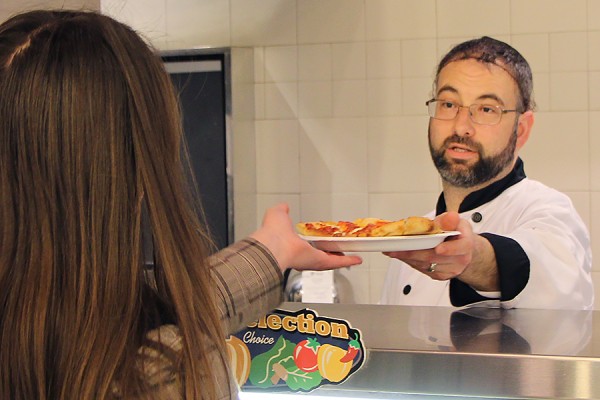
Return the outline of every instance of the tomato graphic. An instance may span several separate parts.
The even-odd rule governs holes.
[[[307,340],[304,340],[298,343],[295,348],[293,353],[293,357],[296,365],[300,370],[307,372],[315,372],[318,368],[318,364],[317,357],[318,351],[320,344],[316,339],[312,338],[308,338]]]
[[[339,347],[328,344],[324,344],[319,348],[318,355],[318,368],[323,378],[327,379],[331,382],[339,382],[348,376],[349,373],[352,366],[352,362],[343,362],[339,361],[347,354],[347,351]]]

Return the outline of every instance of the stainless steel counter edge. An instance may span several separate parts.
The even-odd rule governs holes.
[[[323,316],[347,320],[351,326],[360,329],[367,352],[367,358],[362,368],[340,385],[326,385],[314,391],[314,395],[354,398],[432,398],[485,398],[514,399],[527,398],[550,399],[600,399],[600,316],[594,311],[548,310],[508,310],[481,308],[462,309],[435,307],[417,307],[329,304],[284,303],[279,308],[292,311],[308,308]]]

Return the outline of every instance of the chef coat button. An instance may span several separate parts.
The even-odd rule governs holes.
[[[411,289],[411,285],[406,285],[403,289],[403,294],[408,295],[410,293]]]
[[[481,213],[477,212],[476,212],[472,214],[471,218],[473,222],[477,223],[481,222],[482,218],[483,218]]]

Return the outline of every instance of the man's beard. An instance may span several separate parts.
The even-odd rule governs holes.
[[[465,136],[459,136],[455,134],[445,140],[443,144],[439,150],[433,149],[431,141],[431,134],[429,134],[429,146],[432,159],[442,179],[455,187],[470,188],[482,184],[491,180],[500,174],[506,167],[513,162],[517,139],[517,128],[515,127],[508,144],[500,153],[484,158],[482,145]],[[467,166],[466,161],[460,160],[447,160],[444,155],[446,149],[453,144],[462,144],[477,152],[479,156],[479,160],[472,166]]]

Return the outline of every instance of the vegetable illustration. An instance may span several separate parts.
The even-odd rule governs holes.
[[[319,386],[322,380],[320,373],[317,371],[310,373],[301,370],[292,362],[290,364],[288,359],[281,364],[277,363],[273,365],[274,375],[272,381],[283,379],[289,388],[295,391],[302,389],[307,391]]]
[[[288,374],[286,381],[287,386],[291,389],[295,391],[299,390],[303,390],[307,391],[313,389],[321,384],[322,378],[319,372],[317,371],[311,373],[302,371],[294,365],[292,366],[286,366]]]
[[[230,356],[246,361],[245,349],[249,351],[250,361],[249,373],[234,362],[231,368],[242,386],[246,389],[267,389],[276,392],[295,391],[308,392],[323,385],[333,385],[344,382],[362,367],[366,358],[367,350],[361,338],[361,333],[359,329],[352,328],[348,322],[344,320],[318,316],[313,310],[305,309],[298,311],[277,310],[248,325],[245,330],[237,332],[235,336],[242,341],[236,344],[234,339],[228,342]]]
[[[226,341],[226,345],[229,357],[231,367],[234,373],[236,381],[240,387],[247,381],[250,372],[251,358],[250,351],[244,342],[240,339],[232,335]]]
[[[360,344],[358,340],[358,335],[359,334],[355,333],[355,339],[352,339],[348,344],[348,348],[347,353],[339,360],[343,363],[349,362],[353,360],[356,356],[358,352],[360,349]]]
[[[281,336],[279,336],[277,342],[267,351],[254,357],[251,365],[249,379],[252,384],[257,387],[266,388],[270,387],[277,383],[272,382],[273,377],[275,374],[273,367],[276,363],[281,363],[286,360],[293,362],[293,358],[292,354],[295,344]]]
[[[320,346],[317,357],[318,357],[318,369],[322,377],[332,382],[339,382],[345,378],[349,373],[352,366],[352,362],[341,362],[340,360],[346,355],[347,351],[339,347],[329,344],[325,344]]]
[[[280,379],[287,381],[287,379],[289,375],[287,369],[282,365],[278,363],[275,363],[272,368],[274,372],[273,378],[270,380],[275,384],[277,384]]]
[[[307,372],[312,372],[317,371],[318,367],[317,355],[320,344],[315,338],[310,338],[300,341],[295,347],[293,355],[296,366],[301,370]]]

